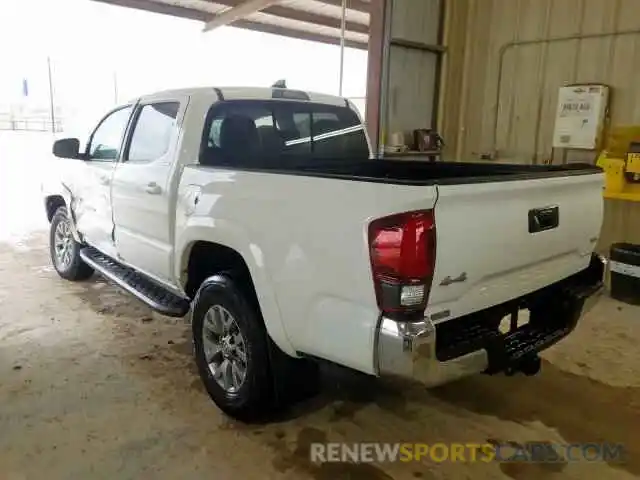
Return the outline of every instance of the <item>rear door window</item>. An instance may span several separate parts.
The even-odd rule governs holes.
[[[166,154],[176,131],[176,120],[180,106],[180,102],[161,102],[143,105],[137,115],[133,132],[125,161],[141,163],[153,161],[162,157]]]
[[[310,159],[369,158],[369,150],[365,132],[357,114],[349,108],[305,102],[283,101],[260,101],[238,100],[215,104],[209,112],[205,126],[200,158],[201,164],[256,168],[284,166],[288,160],[298,163]]]

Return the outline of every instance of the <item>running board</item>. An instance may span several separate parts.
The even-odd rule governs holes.
[[[178,296],[145,275],[138,272],[130,267],[124,265],[110,257],[91,247],[85,247],[80,252],[81,258],[89,265],[108,280],[130,293],[157,312],[170,317],[182,317],[188,313],[191,304],[188,299]]]

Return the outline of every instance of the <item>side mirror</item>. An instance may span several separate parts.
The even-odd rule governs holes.
[[[53,145],[53,153],[56,157],[63,158],[67,158],[74,159],[79,158],[79,151],[80,143],[77,138],[66,138],[55,141]]]

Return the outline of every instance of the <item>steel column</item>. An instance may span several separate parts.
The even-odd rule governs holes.
[[[345,44],[346,18],[347,0],[342,0],[341,19],[340,53],[339,78],[339,96],[343,95],[344,64]]]
[[[383,77],[385,50],[385,32],[387,23],[386,19],[388,11],[387,4],[390,0],[372,0],[370,4],[370,18],[369,22],[370,28],[368,47],[368,56],[366,98],[366,110],[365,114],[368,133],[371,141],[373,151],[377,154],[379,150],[381,137],[380,123],[382,111],[381,104],[383,89]]]

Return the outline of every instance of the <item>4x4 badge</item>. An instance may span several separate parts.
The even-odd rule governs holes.
[[[454,283],[458,283],[465,282],[467,279],[467,274],[466,272],[462,272],[458,277],[453,278],[449,276],[445,278],[440,282],[440,286],[446,286],[450,285]]]

